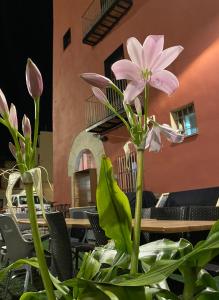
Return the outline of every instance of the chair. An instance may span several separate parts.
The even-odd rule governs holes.
[[[211,206],[192,206],[188,207],[188,220],[215,220],[215,221],[219,219],[219,207]],[[187,239],[194,245],[201,240],[204,240],[207,236],[208,235],[208,231],[200,231],[196,232],[191,232],[187,234]]]
[[[72,228],[71,231],[71,245],[73,250],[73,254],[75,261],[75,269],[78,270],[79,260],[80,259],[81,259],[80,253],[88,252],[94,249],[94,245],[89,243],[88,238],[88,230],[86,229]],[[80,208],[69,208],[69,213],[71,218],[76,219],[83,219],[87,218],[87,217],[84,206],[82,209],[82,207]],[[94,207],[86,207],[86,209],[92,210],[96,208]]]
[[[108,239],[105,234],[104,230],[100,227],[99,220],[99,216],[97,212],[86,211],[86,213],[88,217],[90,223],[93,230],[96,241],[96,245],[99,246],[100,246],[104,245],[108,243]]]
[[[188,208],[186,207],[154,207],[150,208],[150,218],[154,219],[163,220],[185,220],[187,217],[187,212]],[[149,237],[150,241],[158,240],[159,239],[166,238],[174,241],[178,241],[180,238],[184,237],[184,233],[177,233],[165,234],[151,233],[149,234],[150,238]],[[145,210],[144,213],[144,217],[146,213],[146,211]]]
[[[50,268],[51,272],[54,276],[57,276],[59,280],[63,281],[72,278],[73,274],[73,265],[72,260],[73,262],[72,254],[71,245],[66,224],[64,216],[62,212],[52,212],[50,213],[46,213],[46,217],[48,222],[50,235],[51,239],[51,264]]]
[[[0,215],[0,231],[3,238],[5,242],[7,259],[8,263],[12,263],[19,259],[29,258],[33,256],[34,250],[34,246],[33,242],[32,242],[25,240],[20,231],[19,228],[14,220],[8,215],[2,215],[4,214]],[[24,291],[26,291],[28,286],[29,280],[31,277],[31,269],[29,266],[25,266],[25,272]],[[15,271],[8,272],[8,276],[5,288],[5,297],[6,297],[11,279],[12,279],[16,276]]]

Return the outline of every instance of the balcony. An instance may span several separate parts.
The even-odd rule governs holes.
[[[84,43],[93,46],[100,42],[104,37],[118,22],[127,12],[132,5],[132,0],[93,0],[85,12],[82,17],[83,42]]]
[[[92,94],[86,101],[86,131],[100,134],[105,133],[113,129],[122,125],[122,123],[120,119],[114,115],[111,110],[110,110],[97,99]],[[122,101],[114,91],[108,88],[105,92],[109,101],[119,114],[125,115]],[[125,80],[121,80],[119,81],[115,81],[116,85],[122,90],[124,90],[127,84]]]

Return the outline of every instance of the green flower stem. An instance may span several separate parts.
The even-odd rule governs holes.
[[[37,143],[38,137],[39,123],[39,119],[40,103],[40,98],[36,98],[35,100],[34,98],[35,110],[35,119],[34,130],[33,147],[32,159],[31,160],[34,168],[35,163],[35,159]]]
[[[144,149],[137,149],[137,170],[136,191],[136,195],[135,216],[134,224],[133,237],[133,245],[131,257],[131,265],[130,274],[136,274],[138,271],[138,257],[139,253],[140,237],[141,219],[142,203],[142,199],[143,179],[143,171],[144,153]]]
[[[42,243],[40,237],[38,228],[37,219],[34,203],[33,194],[33,186],[32,179],[28,173],[24,173],[23,176],[23,182],[25,187],[27,199],[29,215],[29,217],[31,225],[33,240],[36,253],[44,286],[47,296],[48,300],[56,300],[55,296],[52,283],[49,274],[48,269],[45,258]]]
[[[183,295],[182,299],[185,300],[192,300],[195,292],[195,284],[197,280],[197,273],[195,268],[192,268],[187,266],[182,269],[181,268],[182,275],[183,273],[184,282],[184,286]]]

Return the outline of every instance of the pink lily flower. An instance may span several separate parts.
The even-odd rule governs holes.
[[[7,101],[4,94],[0,88],[0,113],[4,118],[4,114],[8,114],[7,115],[9,114],[9,110],[8,106]]]
[[[18,124],[17,113],[15,105],[12,103],[11,103],[9,115],[9,121],[11,125],[14,129],[18,130]]]
[[[39,98],[42,94],[43,90],[43,82],[41,74],[39,70],[35,64],[34,64],[30,58],[28,58],[26,66],[26,83],[28,91],[32,98],[35,99]]]
[[[114,73],[117,80],[123,79],[130,80],[124,93],[124,99],[125,103],[131,103],[144,89],[147,84],[160,90],[168,94],[169,95],[174,92],[179,85],[178,80],[174,74],[164,69],[167,67],[176,59],[183,49],[183,46],[175,46],[163,50],[164,42],[164,35],[149,35],[144,41],[143,45],[134,37],[129,38],[127,42],[127,50],[131,60],[123,59],[116,62],[112,65],[112,70]]]
[[[24,115],[22,121],[22,130],[25,138],[26,137],[31,137],[31,126],[29,118]]]
[[[184,135],[181,134],[177,131],[172,128],[168,125],[167,124],[159,125],[161,124],[156,124],[150,129],[147,136],[146,141],[145,149],[149,148],[149,151],[159,152],[161,148],[162,143],[161,142],[161,138],[160,134],[162,133],[167,139],[169,141],[173,143],[181,143],[184,139]]]
[[[103,91],[98,88],[93,86],[92,89],[93,93],[98,100],[103,104],[106,105],[108,102],[108,100],[106,96],[103,92]]]
[[[102,88],[110,87],[113,83],[110,79],[104,76],[94,73],[84,73],[79,76],[86,81],[89,84],[95,87]]]

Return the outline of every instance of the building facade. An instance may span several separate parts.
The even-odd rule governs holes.
[[[135,154],[133,153],[131,164],[131,176],[125,173],[123,147],[124,143],[129,139],[125,128],[102,107],[93,97],[89,86],[80,79],[79,75],[84,72],[92,72],[112,76],[110,66],[115,60],[123,57],[128,58],[126,47],[126,40],[133,36],[143,42],[146,36],[150,34],[163,34],[165,38],[165,48],[181,44],[185,49],[168,69],[178,77],[180,86],[174,94],[169,96],[157,90],[150,89],[149,115],[154,116],[159,123],[171,124],[186,134],[185,141],[181,144],[172,144],[164,140],[162,149],[160,153],[145,152],[144,189],[159,193],[217,186],[219,185],[219,162],[218,158],[219,148],[218,136],[219,122],[219,81],[218,77],[219,63],[219,40],[217,30],[219,23],[219,4],[217,0],[195,0],[185,1],[163,0],[93,0],[74,1],[60,0],[54,0],[53,83],[53,160],[54,202],[70,203],[74,206],[80,205],[78,199],[82,189],[88,203],[94,201],[89,191],[92,180],[84,170],[95,169],[98,177],[100,158],[104,153],[111,158],[115,174],[124,190],[128,191],[134,189],[133,182],[136,173]],[[121,105],[114,95],[107,91],[107,95],[120,111]],[[119,82],[121,87],[127,83]]]

